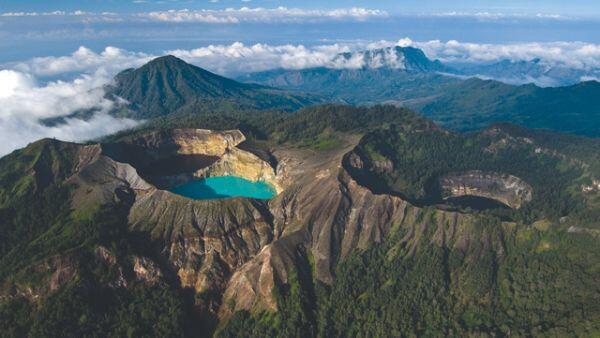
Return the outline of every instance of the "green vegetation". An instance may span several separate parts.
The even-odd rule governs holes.
[[[48,298],[39,307],[21,298],[0,305],[0,327],[5,337],[21,337],[25,336],[38,337],[105,337],[109,336],[122,337],[183,337],[184,333],[186,315],[184,306],[177,292],[164,287],[148,287],[141,284],[124,289],[114,289],[99,285],[81,283],[66,288]]]
[[[578,187],[600,173],[599,145],[597,140],[501,125],[479,133],[455,134],[440,130],[429,121],[405,109],[388,106],[358,107],[328,105],[304,108],[296,112],[232,110],[224,114],[217,112],[186,113],[154,119],[138,130],[105,138],[106,142],[119,142],[139,133],[176,127],[242,130],[252,142],[266,148],[279,145],[324,150],[339,147],[346,138],[363,136],[356,150],[369,174],[362,183],[374,189],[400,194],[427,208],[411,224],[394,226],[382,242],[353,252],[336,263],[334,284],[325,285],[315,279],[313,259],[304,247],[296,248],[295,264],[288,272],[287,282],[276,286],[277,312],[237,312],[215,332],[219,337],[444,336],[600,336],[600,268],[596,234],[567,232],[570,226],[598,229],[600,202],[584,195]],[[220,295],[185,293],[174,274],[151,286],[126,275],[127,287],[115,285],[123,270],[131,271],[132,255],[152,258],[166,275],[173,272],[145,239],[128,232],[129,195],[91,210],[72,210],[72,192],[75,187],[66,180],[74,174],[80,157],[76,145],[44,139],[0,159],[0,290],[5,297],[0,304],[0,330],[4,336],[196,336],[208,331],[198,331],[198,310],[191,302],[220,301]],[[518,210],[474,211],[442,240],[435,231],[441,211],[427,205],[440,199],[434,182],[443,174],[475,169],[513,174],[528,182],[534,189],[534,199]],[[54,281],[57,289],[48,291],[53,268],[73,277]],[[99,245],[115,256],[112,264],[97,258]],[[15,289],[42,295],[38,298],[15,293]],[[517,223],[500,222],[508,217]],[[408,235],[410,231],[420,232],[418,236]]]
[[[366,105],[386,103],[409,108],[419,112],[447,128],[461,131],[482,129],[492,123],[509,122],[531,128],[542,128],[600,138],[600,89],[600,83],[593,81],[557,88],[543,88],[532,85],[515,86],[492,80],[482,80],[475,78],[464,80],[454,77],[442,75],[426,69],[422,71],[407,71],[380,67],[382,68],[344,69],[317,68],[298,70],[278,70],[248,75],[244,80],[252,82],[275,86],[279,88],[321,95],[333,102],[339,101]]]
[[[200,128],[217,130],[240,129],[247,138],[272,144],[279,144],[316,149],[326,149],[339,143],[341,134],[355,134],[360,135],[372,130],[394,124],[403,129],[427,130],[435,128],[433,123],[406,109],[380,105],[371,107],[356,107],[341,105],[320,105],[301,109],[292,113],[288,113],[277,111],[258,111],[236,110],[225,113],[204,113],[188,114],[176,117],[165,117],[155,119],[136,130],[123,132],[104,138],[102,142],[115,142],[154,130],[164,130],[176,128]]]
[[[535,130],[529,129],[513,124],[499,124],[500,128],[514,137],[518,137],[530,139],[536,144],[541,147],[557,151],[573,159],[584,163],[590,167],[585,170],[591,173],[600,173],[600,143],[598,138],[592,138],[570,135],[571,134],[558,133],[546,130]]]
[[[400,131],[393,127],[378,130],[368,134],[362,139],[356,151],[366,163],[367,169],[355,175],[362,183],[379,191],[397,193],[418,204],[430,204],[439,203],[443,197],[437,180],[447,174],[477,170],[509,174],[519,177],[533,187],[533,200],[516,211],[500,210],[496,213],[526,222],[547,218],[555,219],[585,209],[585,202],[579,191],[578,181],[586,171],[580,163],[573,163],[555,154],[536,151],[539,146],[498,127],[487,132],[467,134],[454,134],[441,131],[424,132]],[[390,166],[381,166],[386,161],[390,161]]]
[[[245,84],[217,75],[195,66],[188,64],[174,56],[166,56],[155,59],[138,69],[128,69],[118,74],[115,79],[115,84],[107,87],[107,97],[117,96],[131,103],[114,112],[115,115],[144,119],[168,115],[176,115],[180,114],[217,111],[224,112],[241,108],[252,109],[274,109],[291,110],[320,101],[314,97],[298,94],[292,94],[279,90],[262,86]]]
[[[107,286],[118,273],[117,267],[99,264],[93,252],[100,244],[115,253],[120,260],[137,252],[139,247],[127,231],[127,204],[106,205],[92,214],[91,219],[81,220],[74,218],[71,212],[71,187],[62,181],[73,173],[76,156],[76,146],[51,140],[41,140],[0,160],[0,277],[3,294],[10,294],[14,285],[49,298],[36,301],[24,296],[9,297],[0,304],[0,329],[2,336],[19,337],[92,336],[96,337],[115,336],[137,337],[142,336],[183,336],[186,328],[188,310],[179,291],[165,284],[153,286],[134,284],[125,289]],[[73,274],[73,278],[61,284],[60,279],[53,281],[47,269],[51,266],[61,270],[63,275]],[[59,288],[55,294],[44,289],[53,282]]]
[[[69,187],[58,184],[72,173],[75,146],[51,140],[41,140],[24,149],[16,151],[0,160],[0,218],[2,222],[0,229],[0,260],[10,262],[9,254],[12,250],[18,256],[23,246],[45,231],[55,222],[64,218],[69,211]]]
[[[49,283],[49,276],[40,267],[50,263],[54,257],[61,257],[57,269],[76,269],[76,277],[46,299],[38,303],[18,296],[0,305],[0,327],[7,336],[30,336],[35,337],[68,336],[76,337],[85,336],[103,337],[107,336],[134,337],[145,336],[172,337],[183,336],[188,324],[189,311],[179,291],[165,284],[150,286],[142,283],[130,285],[126,288],[115,287],[110,284],[120,272],[116,266],[102,264],[94,257],[94,250],[99,244],[116,253],[119,260],[137,251],[136,244],[127,232],[125,214],[117,207],[103,209],[87,222],[76,221],[68,218],[60,220],[34,240],[20,244],[17,252],[11,252],[2,258],[0,267],[4,280],[23,286],[27,285],[35,290]]]
[[[313,93],[328,98],[333,102],[346,102],[352,104],[410,103],[413,99],[417,100],[429,97],[433,94],[441,92],[446,85],[462,82],[457,78],[424,72],[410,72],[384,67],[379,68],[349,69],[338,69],[316,68],[297,70],[275,70],[247,75],[242,80],[276,87],[297,92]]]
[[[253,314],[238,312],[221,332],[222,337],[249,336],[274,336],[283,337],[307,327],[317,327],[316,333],[302,336],[331,337],[446,336],[592,336],[600,334],[600,307],[598,303],[600,289],[597,283],[600,273],[597,263],[600,259],[594,237],[568,234],[556,228],[543,231],[521,227],[515,229],[505,228],[492,218],[483,218],[470,226],[464,223],[472,235],[485,240],[473,242],[468,248],[431,244],[431,232],[419,240],[404,241],[405,231],[400,230],[380,244],[372,245],[369,249],[352,253],[337,266],[335,283],[329,287],[317,282],[313,285],[304,285],[304,290],[317,290],[306,294],[304,302],[315,305],[307,310],[299,304],[291,304],[293,295],[284,295],[278,313]],[[315,315],[315,322],[292,321],[282,315],[290,312],[290,307],[297,313]],[[502,242],[492,239],[500,234],[505,236]],[[281,327],[281,319],[293,327]],[[499,248],[505,250],[503,254],[497,253]],[[292,279],[290,289],[297,283]],[[430,215],[432,222],[436,212]]]
[[[514,86],[491,80],[470,79],[463,82],[446,86],[437,97],[429,101],[418,102],[409,106],[449,128],[461,130],[476,130],[495,122],[509,122],[532,128],[541,128],[595,137],[600,137],[600,105],[593,98],[600,97],[600,83],[592,81],[565,87],[551,88],[541,88],[534,85]]]
[[[311,268],[307,256],[303,251],[298,251],[296,267],[289,274],[287,284],[279,285],[273,291],[276,297],[278,305],[278,311],[273,313],[264,311],[254,315],[246,311],[237,311],[229,320],[226,326],[216,332],[216,337],[292,337],[313,337],[317,336],[316,298]]]
[[[593,335],[599,333],[600,308],[594,303],[598,296],[598,287],[594,281],[600,275],[593,262],[600,258],[593,249],[593,239],[565,235],[559,232],[542,233],[532,230],[518,229],[515,238],[507,241],[506,258],[480,247],[472,252],[465,252],[447,247],[426,244],[426,239],[419,243],[417,251],[411,256],[406,248],[413,243],[403,243],[400,236],[394,236],[380,246],[373,247],[365,252],[353,254],[338,267],[336,280],[325,311],[332,314],[324,326],[331,329],[329,336],[372,336],[441,335],[463,336],[483,334],[494,335]],[[476,224],[485,231],[500,231],[494,222]],[[534,248],[547,243],[551,243],[547,251],[535,252]],[[530,238],[520,239],[526,233]],[[479,259],[470,259],[475,254]]]

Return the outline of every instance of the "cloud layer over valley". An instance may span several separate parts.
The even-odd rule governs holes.
[[[359,68],[364,66],[361,58],[346,60],[335,57],[341,53],[355,52],[395,46],[411,46],[422,49],[430,59],[437,59],[446,63],[491,63],[505,60],[516,61],[528,61],[539,58],[543,64],[550,67],[561,66],[584,70],[600,68],[600,44],[580,42],[543,42],[496,44],[467,43],[455,40],[443,41],[438,40],[424,41],[414,41],[408,38],[398,40],[364,41],[312,45],[292,44],[276,45],[260,43],[254,44],[246,44],[239,42],[228,44],[214,44],[192,49],[176,49],[153,55],[148,53],[134,52],[110,46],[98,53],[86,47],[81,47],[70,55],[54,57],[37,57],[26,61],[9,63],[0,68],[8,68],[41,77],[49,77],[71,73],[101,73],[105,76],[111,76],[124,69],[139,66],[160,55],[171,54],[211,71],[226,75],[233,75],[279,68],[292,69],[300,69],[316,67],[343,68]]]
[[[506,60],[514,62],[540,59],[540,64],[547,68],[560,67],[592,72],[600,69],[600,45],[582,42],[566,42],[494,44],[465,43],[454,40],[445,41],[435,40],[420,42],[406,38],[395,41],[384,40],[371,42],[362,41],[309,46],[288,44],[284,45],[255,44],[250,45],[237,42],[227,45],[211,45],[194,49],[177,49],[166,52],[213,71],[228,75],[237,75],[241,73],[261,71],[278,68],[291,69],[300,69],[316,67],[341,68],[360,68],[367,65],[358,52],[352,59],[336,58],[337,54],[397,46],[411,46],[422,49],[430,59],[438,59],[445,63],[487,64]],[[529,82],[535,82],[534,78]]]
[[[83,75],[72,81],[54,81],[43,84],[38,83],[33,75],[13,70],[0,70],[0,156],[4,155],[33,141],[47,137],[70,141],[83,141],[135,126],[140,122],[127,119],[117,119],[107,114],[108,110],[113,107],[113,102],[104,98],[104,92],[101,86],[109,80],[99,73],[92,75]],[[44,119],[66,116],[74,112],[89,109],[93,109],[97,111],[90,119],[67,118],[64,124],[48,126],[40,122]]]

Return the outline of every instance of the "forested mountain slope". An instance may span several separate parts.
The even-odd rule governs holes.
[[[126,104],[116,114],[141,119],[151,118],[171,114],[211,110],[222,110],[239,108],[272,109],[294,110],[302,106],[319,101],[314,97],[298,94],[291,94],[281,90],[257,85],[244,84],[215,74],[187,63],[173,56],[158,57],[138,69],[128,69],[118,74],[115,78],[114,83],[106,87],[107,97],[119,101],[125,100]]]
[[[414,109],[450,128],[462,130],[471,130],[481,128],[491,123],[503,121],[533,128],[541,128],[595,137],[600,137],[600,83],[595,81],[583,82],[572,86],[543,88],[533,85],[513,86],[490,80],[469,79],[463,82],[448,85],[435,97],[429,100],[418,100],[404,105]]]
[[[600,83],[593,81],[583,82],[568,86],[543,88],[532,84],[516,86],[493,80],[483,80],[476,78],[469,78],[452,69],[430,60],[421,64],[436,64],[436,67],[394,67],[392,62],[384,62],[377,67],[343,68],[325,67],[295,70],[286,70],[282,69],[256,73],[240,77],[242,81],[263,84],[294,91],[321,95],[332,101],[363,105],[387,103],[410,108],[421,113],[447,128],[455,130],[474,130],[483,128],[492,123],[508,122],[532,128],[542,128],[594,137],[600,137]]]
[[[50,140],[39,141],[0,159],[0,250],[0,328],[9,336],[91,335],[180,336],[381,336],[440,335],[593,336],[600,333],[598,223],[600,208],[599,140],[503,125],[465,134],[449,132],[407,110],[384,105],[367,108],[330,105],[307,108],[294,113],[258,112],[192,114],[156,120],[140,130],[111,137],[99,144],[81,145]],[[277,185],[279,194],[269,201],[238,198],[219,200],[194,200],[168,192],[169,184],[192,178],[195,172],[218,174],[225,170],[242,177],[262,177]],[[173,158],[208,155],[213,160],[162,172],[158,163],[184,163]]]

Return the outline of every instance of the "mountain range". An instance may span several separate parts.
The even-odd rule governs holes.
[[[148,120],[141,127],[82,144],[43,138],[0,159],[0,328],[5,336],[316,337],[393,336],[598,336],[600,332],[600,247],[600,139],[574,135],[597,133],[597,82],[559,88],[513,86],[489,80],[463,79],[438,73],[446,67],[413,49],[399,50],[396,69],[375,65],[353,69],[318,69],[274,72],[288,90],[227,79],[167,55],[136,69],[122,72],[106,90],[106,95],[120,104],[111,114]],[[237,197],[198,200],[178,194],[175,188],[203,178],[229,176],[270,185],[275,195],[269,199]],[[508,123],[495,123],[470,132],[456,132],[501,119],[573,132],[567,133],[534,129]],[[360,100],[371,97],[370,105],[316,104],[327,101],[350,101],[352,91]],[[443,125],[399,105],[415,107],[444,121]],[[323,92],[299,93],[302,87],[321,86]],[[364,53],[370,59],[390,56],[387,52]],[[339,56],[349,63],[354,56]]]
[[[457,70],[426,58],[422,51],[411,48],[394,47],[353,54],[340,54],[342,60],[360,60],[358,68],[328,68],[324,67],[296,70],[281,69],[245,75],[239,80],[272,86],[293,91],[320,95],[333,102],[369,105],[383,103],[406,107],[416,110],[444,126],[457,130],[475,130],[496,122],[514,122],[528,127],[549,129],[596,137],[600,135],[600,87],[596,81],[583,82],[563,87],[539,87],[533,84],[523,85],[511,85],[499,81],[468,78],[466,70]],[[521,74],[514,69],[533,68],[537,70],[539,61],[534,60],[531,68],[528,63],[504,63],[471,71],[499,75],[503,72]]]
[[[452,69],[443,65],[439,60],[430,60],[421,49],[410,47],[403,47],[398,46],[362,51],[341,53],[332,59],[332,65],[342,68],[358,68],[367,69],[386,68],[402,70],[410,72],[437,72],[452,71]]]
[[[556,65],[550,64],[539,58],[535,58],[531,60],[524,60],[516,61],[505,59],[497,62],[485,64],[453,64],[454,72],[459,75],[474,76],[482,78],[493,79],[510,84],[525,84],[532,83],[544,87],[549,87],[568,86],[577,84],[583,81],[588,81],[600,78],[600,69],[583,69],[572,67],[565,65]]]
[[[187,63],[173,56],[160,57],[137,69],[129,69],[119,73],[111,84],[105,87],[106,97],[116,102],[116,108],[111,112],[115,116],[146,120],[159,117],[167,118],[201,113],[274,109],[290,112],[302,107],[328,102],[361,105],[390,104],[418,111],[446,128],[462,131],[476,130],[497,122],[510,122],[533,128],[541,128],[595,137],[600,136],[600,84],[594,80],[563,87],[540,87],[533,84],[512,85],[497,81],[453,75],[460,72],[437,61],[429,60],[422,51],[409,47],[394,47],[353,54],[345,53],[334,58],[333,68],[322,67],[297,70],[280,69],[250,74],[236,80],[228,79]],[[95,111],[79,111],[68,117],[90,118]],[[63,116],[42,121],[48,125],[65,123]],[[350,63],[358,67],[347,68]]]

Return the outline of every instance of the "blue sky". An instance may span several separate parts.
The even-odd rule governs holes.
[[[313,0],[301,1],[257,0],[246,1],[238,0],[160,0],[137,0],[132,1],[112,0],[63,0],[51,1],[29,0],[1,0],[0,5],[0,12],[17,11],[53,11],[57,10],[72,11],[76,10],[95,11],[114,11],[122,13],[129,13],[140,11],[189,8],[188,9],[237,7],[243,6],[268,8],[282,6],[298,8],[317,8],[326,9],[358,6],[356,7],[375,8],[386,10],[392,14],[405,13],[432,13],[453,11],[460,12],[505,12],[530,14],[543,13],[551,13],[567,15],[592,16],[600,16],[600,2],[595,0],[530,0],[526,1],[508,0],[460,0],[456,1],[438,0],[423,1],[415,0],[344,1],[340,0],[318,1]]]
[[[263,43],[273,45],[291,44],[314,45],[326,43],[389,40],[393,41],[407,37],[417,41],[439,40],[443,41],[456,40],[461,42],[502,44],[520,42],[554,42],[558,41],[600,43],[600,0],[477,0],[428,0],[383,0],[375,1],[353,0],[306,1],[288,0],[62,0],[51,1],[30,0],[0,0],[0,64],[41,56],[54,56],[70,54],[82,45],[100,52],[109,45],[132,51],[156,54],[175,49],[191,49],[213,44],[231,44],[237,42],[248,44]]]

